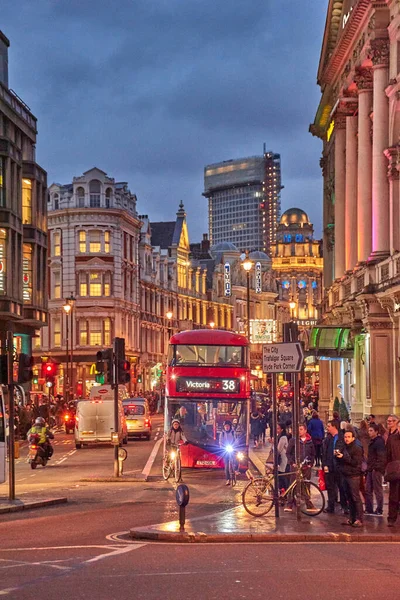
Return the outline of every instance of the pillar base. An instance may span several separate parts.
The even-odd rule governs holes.
[[[374,251],[369,257],[367,261],[367,265],[375,264],[384,260],[390,256],[390,254],[389,250],[385,251]]]

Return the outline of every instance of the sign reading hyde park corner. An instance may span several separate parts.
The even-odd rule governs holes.
[[[264,373],[300,372],[303,364],[304,356],[301,343],[293,342],[295,343],[287,343],[265,344],[263,347],[263,369]]]

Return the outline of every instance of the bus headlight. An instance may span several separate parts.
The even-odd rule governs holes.
[[[226,446],[226,450],[228,453],[232,453],[233,449],[234,448],[230,445],[228,445]]]
[[[245,458],[245,456],[243,452],[238,452],[236,456],[237,460],[239,461],[243,461]]]

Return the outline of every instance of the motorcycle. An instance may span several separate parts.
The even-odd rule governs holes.
[[[37,465],[41,465],[45,467],[48,461],[47,453],[45,449],[39,444],[39,435],[30,436],[28,458],[28,462],[31,466],[31,469],[36,469]]]
[[[75,414],[71,413],[72,412],[68,412],[64,415],[64,419],[65,429],[66,434],[73,433],[75,428],[75,423],[76,419],[75,418]]]

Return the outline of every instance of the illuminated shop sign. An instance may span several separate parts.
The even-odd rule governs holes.
[[[269,319],[255,319],[250,321],[250,342],[253,344],[260,344],[271,343],[276,341],[277,329],[277,324],[275,320]]]
[[[261,293],[262,289],[262,276],[261,263],[257,262],[255,266],[255,292],[257,293]]]
[[[176,388],[177,392],[183,392],[208,393],[212,392],[217,393],[238,393],[240,390],[240,383],[239,379],[207,378],[195,378],[179,377],[176,381]]]
[[[231,295],[231,275],[230,266],[229,262],[226,262],[224,266],[224,292],[226,297],[230,297]]]

